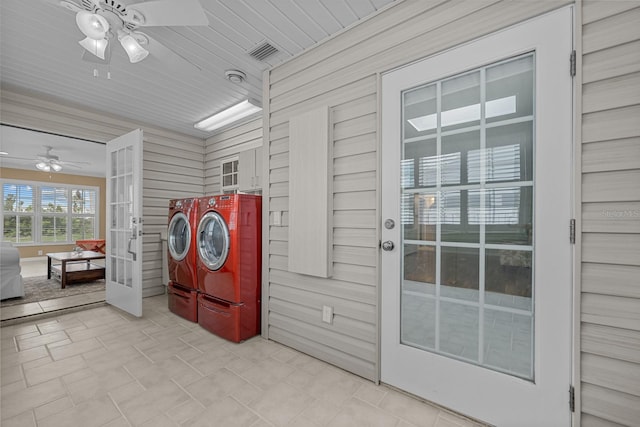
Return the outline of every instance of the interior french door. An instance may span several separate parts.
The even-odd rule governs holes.
[[[106,302],[111,304],[135,316],[142,317],[142,191],[142,175],[141,171],[143,131],[139,129],[107,142],[107,201],[107,233],[106,246],[107,250],[106,269]]]
[[[572,87],[568,64],[572,46],[572,8],[565,8],[388,73],[382,76],[382,320],[381,378],[385,382],[468,415],[499,426],[570,426],[568,392],[571,379],[572,255],[567,231],[571,213]]]

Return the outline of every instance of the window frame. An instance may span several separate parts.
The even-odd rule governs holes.
[[[0,196],[2,197],[3,205],[0,211],[0,236],[4,241],[4,221],[5,215],[28,216],[32,217],[32,231],[33,239],[28,242],[11,242],[16,246],[41,246],[74,244],[73,231],[73,220],[77,218],[84,218],[89,217],[93,218],[93,234],[95,239],[99,236],[100,212],[100,187],[73,184],[50,182],[17,180],[11,179],[0,179]],[[32,188],[33,200],[33,212],[5,212],[4,208],[5,194],[5,184],[20,186],[29,186]],[[67,212],[48,212],[43,209],[42,204],[42,192],[43,188],[50,188],[57,189],[64,188],[67,200]],[[64,241],[46,241],[43,238],[43,217],[66,218],[66,237]],[[91,191],[95,192],[95,200],[94,213],[90,214],[84,213],[80,214],[72,212],[72,190]]]
[[[222,194],[237,193],[239,189],[239,182],[238,184],[240,164],[239,156],[233,156],[220,160],[220,186]],[[224,165],[231,163],[233,168],[233,162],[237,162],[236,169],[227,174],[224,173]],[[224,185],[224,180],[225,176],[235,176],[235,184],[228,185]]]

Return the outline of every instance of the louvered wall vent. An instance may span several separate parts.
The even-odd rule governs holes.
[[[267,41],[263,41],[247,53],[252,57],[260,61],[264,61],[268,57],[273,55],[279,51],[278,49]]]

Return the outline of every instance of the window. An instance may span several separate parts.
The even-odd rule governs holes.
[[[3,240],[19,244],[59,244],[72,243],[78,240],[95,238],[98,234],[97,228],[98,224],[97,213],[98,189],[94,187],[83,188],[61,184],[52,184],[9,182],[4,181],[2,185],[3,208],[2,213],[2,234]]]
[[[34,242],[34,194],[32,185],[8,184],[3,184],[3,240],[16,243],[30,243]]]
[[[68,208],[68,199],[67,195],[68,191],[64,188],[44,186],[40,188],[41,226],[41,243],[65,243],[67,240]]]
[[[92,239],[96,237],[96,206],[97,202],[96,198],[97,192],[93,190],[75,188],[71,190],[72,199],[71,218],[71,226],[72,240],[77,240]]]
[[[237,157],[231,159],[223,160],[221,163],[221,185],[222,193],[233,193],[237,192],[238,186],[238,171],[239,161]]]

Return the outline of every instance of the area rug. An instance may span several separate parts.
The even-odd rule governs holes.
[[[105,290],[105,280],[103,279],[90,282],[71,284],[67,285],[65,289],[61,289],[61,285],[59,281],[55,279],[48,279],[44,276],[23,278],[23,282],[25,293],[25,297],[12,298],[0,301],[0,307],[4,307],[40,301],[60,298],[70,296]]]

